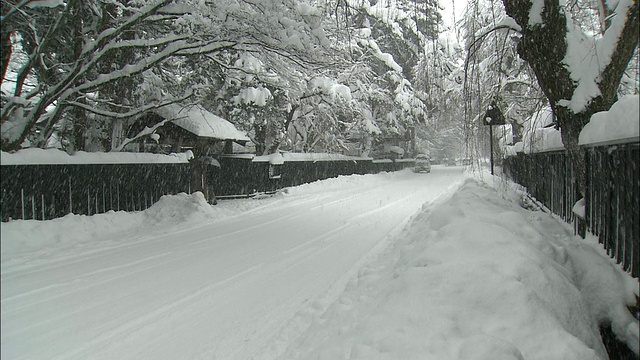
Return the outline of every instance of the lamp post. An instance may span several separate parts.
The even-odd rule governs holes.
[[[493,126],[498,125],[505,125],[505,119],[502,113],[493,100],[488,109],[485,113],[483,120],[484,125],[489,126],[490,134],[490,158],[491,174],[494,175],[494,170],[493,147]]]

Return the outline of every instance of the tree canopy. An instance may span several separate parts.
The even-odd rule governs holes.
[[[415,62],[428,39],[436,37],[439,17],[434,1],[379,1],[375,3],[356,1],[239,1],[155,0],[25,1],[9,0],[2,3],[2,150],[9,151],[25,146],[45,147],[55,136],[70,150],[88,149],[90,142],[102,142],[104,150],[120,147],[112,141],[114,124],[128,123],[153,108],[176,102],[197,102],[214,112],[224,116],[249,133],[259,152],[272,152],[281,147],[303,150],[340,150],[346,138],[355,133],[404,132],[413,122],[426,122],[426,104],[416,94],[412,86]]]
[[[291,0],[277,1],[215,0],[7,0],[2,2],[1,47],[2,74],[1,149],[6,152],[29,146],[44,147],[54,144],[69,151],[121,149],[126,141],[150,135],[154,128],[132,135],[124,131],[147,111],[173,103],[188,104],[197,103],[246,131],[260,154],[280,150],[342,152],[355,143],[363,155],[374,151],[386,139],[415,139],[411,152],[432,152],[435,157],[454,157],[460,154],[462,142],[481,138],[476,119],[492,101],[498,104],[511,124],[519,124],[547,102],[551,105],[568,148],[577,147],[577,135],[592,113],[610,108],[622,83],[633,90],[638,80],[624,76],[638,43],[638,2],[622,0],[609,7],[608,2],[578,0],[561,7],[560,1],[468,1],[464,18],[458,22],[457,36],[444,30],[437,0]],[[575,59],[594,59],[586,66]]]

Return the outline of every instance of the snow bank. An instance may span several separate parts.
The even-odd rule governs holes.
[[[69,214],[63,217],[45,221],[33,220],[16,220],[0,224],[0,243],[1,263],[4,271],[5,266],[14,265],[22,262],[21,255],[30,254],[39,254],[60,251],[71,246],[77,246],[86,239],[101,239],[105,233],[113,233],[115,228],[123,231],[136,228],[141,220],[140,216],[122,211],[116,212],[110,211],[106,213],[90,216]]]
[[[72,155],[58,149],[48,149],[30,148],[18,151],[14,153],[0,152],[0,165],[53,164],[108,164],[131,163],[188,163],[189,159],[193,158],[193,153],[190,151],[178,154],[165,155],[146,153],[108,152],[88,152],[80,151]]]
[[[165,195],[149,208],[140,212],[111,211],[91,216],[70,214],[63,217],[45,221],[35,220],[14,220],[7,223],[1,223],[1,259],[2,267],[18,265],[29,258],[37,257],[43,254],[58,253],[62,255],[71,248],[85,247],[91,249],[118,245],[117,234],[135,232],[150,232],[161,231],[170,227],[186,227],[206,224],[219,219],[237,214],[250,205],[245,201],[237,201],[233,203],[224,203],[214,207],[208,204],[200,191],[192,194]]]
[[[579,141],[579,145],[586,145],[616,141],[622,142],[631,141],[637,141],[640,136],[640,95],[626,95],[614,104],[609,111],[600,112],[592,115],[590,121],[583,129],[580,134]]]
[[[634,303],[639,284],[610,260],[593,239],[583,240],[572,235],[566,224],[543,212],[526,210],[519,205],[522,194],[510,189],[499,190],[470,178],[455,193],[424,207],[387,253],[363,268],[338,299],[324,312],[315,314],[308,329],[281,354],[282,359],[603,359],[607,356],[599,335],[598,322],[612,320],[615,333],[638,351],[638,322],[625,310],[625,304]]]
[[[210,204],[208,204],[204,196],[201,192],[196,192],[192,194],[180,193],[176,195],[164,195],[159,200],[146,210],[142,211],[142,215],[145,221],[152,224],[163,225],[176,225],[188,222],[200,222],[210,220],[215,218],[216,212]]]

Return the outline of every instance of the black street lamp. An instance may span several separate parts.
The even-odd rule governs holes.
[[[483,120],[484,125],[489,126],[490,132],[490,158],[491,174],[494,175],[494,170],[493,147],[493,129],[492,131],[494,125],[506,125],[505,119],[502,113],[493,100],[488,109],[485,113]]]

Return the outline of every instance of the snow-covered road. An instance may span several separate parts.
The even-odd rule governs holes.
[[[348,177],[349,181],[325,181],[322,186],[311,184],[291,189],[288,193],[261,200],[243,200],[244,208],[230,215],[188,226],[139,226],[127,231],[112,231],[112,238],[104,238],[99,246],[75,233],[77,243],[62,242],[64,251],[54,247],[50,251],[24,255],[18,262],[3,255],[1,311],[2,331],[2,359],[248,359],[272,347],[274,339],[285,333],[295,333],[294,315],[306,309],[326,307],[337,297],[362,264],[386,247],[422,205],[443,193],[462,177],[462,168],[434,167],[431,174],[415,174],[406,170],[397,173]],[[231,202],[221,202],[220,211],[233,206]]]

